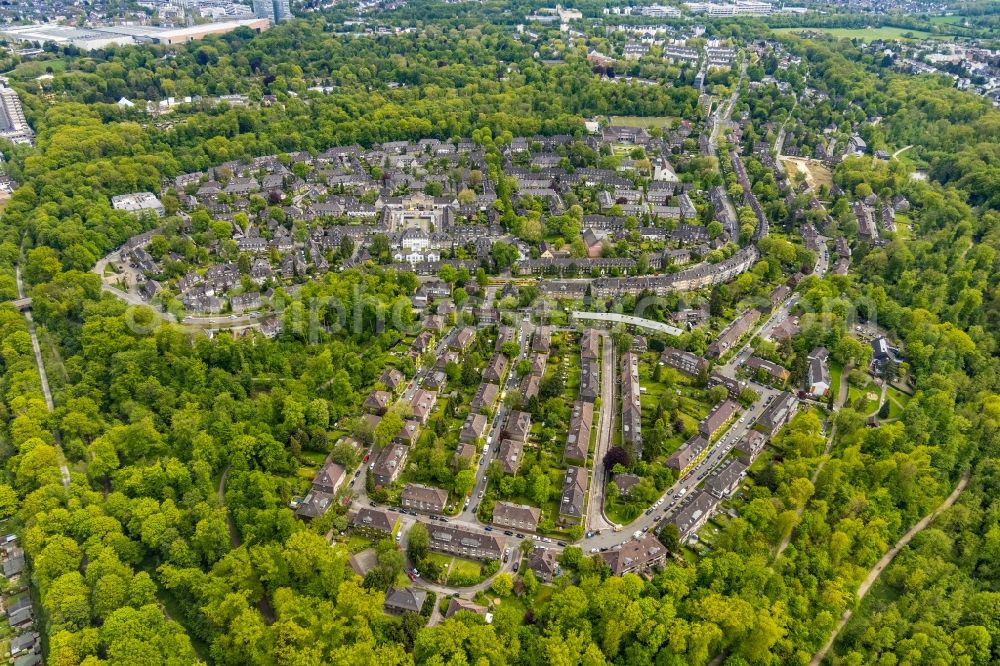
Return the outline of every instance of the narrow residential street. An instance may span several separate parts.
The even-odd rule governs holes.
[[[603,342],[602,349],[601,378],[601,404],[598,416],[597,432],[588,502],[587,530],[603,530],[613,528],[613,523],[607,519],[604,513],[606,471],[603,459],[612,445],[615,423],[617,401],[616,397],[617,373],[616,351],[610,335],[604,330],[601,336]]]

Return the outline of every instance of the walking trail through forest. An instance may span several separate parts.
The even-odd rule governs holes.
[[[942,503],[909,529],[896,543],[876,564],[869,572],[867,577],[862,583],[857,592],[857,600],[853,607],[848,607],[843,613],[839,622],[825,645],[813,658],[810,662],[810,666],[819,666],[832,648],[837,638],[852,616],[854,608],[859,607],[861,602],[882,572],[892,561],[897,554],[920,532],[924,529],[943,511],[951,507],[957,500],[969,481],[971,471],[967,469],[954,490]]]

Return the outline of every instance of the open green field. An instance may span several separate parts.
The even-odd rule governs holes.
[[[610,121],[612,125],[617,126],[649,128],[659,128],[670,127],[675,119],[673,116],[650,116],[646,117],[638,116],[611,116]]]
[[[922,39],[938,37],[944,37],[944,35],[936,35],[923,31],[890,27],[868,28],[812,28],[794,27],[792,28],[775,28],[774,32],[780,34],[796,34],[809,31],[826,33],[837,39],[853,39],[857,38],[867,42],[878,39],[888,40],[897,39]]]
[[[943,25],[954,24],[960,24],[965,20],[965,16],[954,15],[949,16],[935,16],[929,17],[929,21],[933,24]]]
[[[9,77],[24,80],[34,79],[40,76],[49,73],[50,68],[55,75],[64,71],[67,63],[61,59],[54,59],[50,60],[36,60],[19,63],[14,69],[7,73]]]

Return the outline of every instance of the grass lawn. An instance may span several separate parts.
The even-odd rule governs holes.
[[[831,381],[831,388],[830,390],[834,400],[836,402],[839,396],[839,392],[843,368],[840,363],[831,359],[829,365]]]
[[[852,406],[863,400],[863,404],[859,411],[863,414],[867,415],[878,409],[878,397],[880,393],[879,387],[873,382],[869,382],[864,388],[858,388],[853,386],[849,386],[848,398],[847,403]],[[874,394],[877,398],[874,400],[868,399],[868,394]]]
[[[619,126],[645,128],[656,128],[671,127],[675,118],[671,116],[611,116],[610,121],[612,125]]]
[[[896,229],[896,236],[904,240],[909,239],[912,235],[911,222],[909,217],[902,213],[897,213],[895,217]]]
[[[890,405],[889,414],[890,419],[898,418],[909,401],[912,397],[891,386],[887,390],[887,399]]]
[[[966,17],[957,15],[945,16],[934,16],[928,18],[931,24],[959,24],[963,22]]]
[[[452,556],[434,552],[429,552],[426,559],[430,561],[434,562],[443,568],[448,568],[452,560]]]
[[[945,35],[936,35],[923,31],[891,27],[867,28],[813,28],[794,27],[790,28],[779,28],[772,30],[776,33],[781,34],[811,32],[820,32],[828,34],[837,39],[851,39],[858,38],[866,42],[878,39],[888,40],[899,39],[922,39],[939,37],[944,39]]]
[[[453,557],[450,569],[448,573],[448,584],[465,585],[476,584],[482,580],[481,571],[481,564],[478,562],[457,557]]]
[[[369,539],[356,533],[350,532],[344,537],[339,537],[339,541],[352,555],[374,546],[374,543]]]
[[[9,74],[12,78],[26,79],[33,79],[38,77],[47,73],[47,69],[51,68],[55,74],[62,73],[65,69],[66,63],[63,59],[54,59],[52,60],[42,60],[22,62],[15,67]]]
[[[301,457],[311,465],[315,465],[317,469],[323,464],[326,458],[327,454],[319,451],[302,451]]]
[[[605,503],[605,512],[609,520],[620,525],[627,525],[637,518],[649,506],[644,506],[636,504],[627,504],[619,501]]]

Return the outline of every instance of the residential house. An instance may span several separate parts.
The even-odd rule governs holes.
[[[427,592],[416,588],[409,587],[407,588],[390,588],[386,593],[383,607],[386,613],[397,615],[401,615],[408,612],[419,614],[427,597]]]
[[[447,504],[448,492],[442,489],[412,483],[406,485],[401,494],[402,505],[406,508],[417,511],[437,514],[442,512]]]
[[[406,419],[403,425],[395,436],[393,441],[409,446],[416,444],[420,430],[420,424],[416,421],[412,419]]]
[[[379,376],[379,382],[386,386],[390,391],[395,392],[404,386],[406,383],[405,375],[395,368],[388,368]]]
[[[760,371],[769,376],[771,380],[779,383],[783,383],[788,379],[789,373],[787,369],[777,364],[765,359],[755,356],[753,356],[746,361],[746,368],[751,371],[756,372]]]
[[[563,526],[573,525],[581,523],[585,518],[588,483],[588,471],[585,467],[569,466],[565,473],[561,496],[558,520],[559,524]]]
[[[667,520],[677,526],[681,542],[688,539],[706,523],[717,507],[718,500],[709,493],[703,490],[698,490],[688,497],[690,498]]]
[[[7,620],[10,627],[16,630],[23,630],[34,626],[34,612],[31,605],[19,607],[19,609],[8,612],[7,616]]]
[[[392,401],[393,397],[388,391],[376,390],[369,394],[364,402],[363,407],[366,411],[373,414],[384,415]]]
[[[499,329],[495,345],[495,351],[500,352],[502,348],[506,343],[515,341],[516,333],[513,327],[509,326],[501,326]]]
[[[308,491],[306,495],[299,503],[295,505],[295,512],[298,517],[306,520],[310,520],[322,516],[328,511],[334,500],[334,495],[317,489],[314,487]]]
[[[502,383],[507,367],[507,358],[502,354],[496,353],[491,359],[487,365],[483,373],[484,380],[498,385]]]
[[[350,528],[368,533],[372,538],[379,538],[390,535],[396,530],[399,523],[399,515],[393,512],[377,508],[363,507],[348,517]]]
[[[750,331],[762,314],[756,309],[751,309],[743,313],[721,332],[717,339],[710,344],[707,350],[708,357],[719,358],[725,354],[746,334]]]
[[[548,354],[539,352],[533,352],[530,359],[531,367],[530,374],[540,378],[545,372],[547,366]]]
[[[25,556],[23,550],[17,546],[5,547],[4,552],[5,556],[2,565],[2,573],[5,578],[10,579],[19,575],[25,570]]]
[[[434,349],[434,333],[429,330],[425,330],[418,334],[411,344],[409,353],[413,358],[418,358],[428,351]]]
[[[491,616],[488,612],[486,607],[461,598],[454,596],[450,598],[448,607],[445,613],[445,618],[449,618],[460,612],[468,612],[480,615],[487,618],[487,623],[490,622]]]
[[[334,462],[327,460],[314,477],[312,485],[313,488],[334,495],[345,480],[346,473],[344,467]]]
[[[600,394],[599,362],[595,359],[582,359],[581,366],[580,385],[579,390],[580,398],[590,402],[594,402]]]
[[[501,467],[505,474],[513,475],[516,474],[523,458],[523,452],[524,442],[519,440],[505,439],[501,442],[497,458]]]
[[[551,328],[547,326],[541,326],[535,329],[531,346],[532,351],[546,354],[550,353],[551,345]]]
[[[374,482],[378,485],[386,486],[392,484],[398,477],[406,461],[408,454],[408,447],[399,443],[392,443],[379,451],[372,469]]]
[[[447,382],[447,376],[445,372],[441,370],[435,369],[428,372],[424,379],[423,387],[430,390],[441,391],[445,386]]]
[[[686,442],[667,458],[666,467],[681,471],[687,468],[709,444],[708,439],[701,435],[697,435]]]
[[[514,410],[509,412],[502,433],[505,438],[521,441],[527,441],[531,426],[531,417],[530,413]]]
[[[475,338],[476,332],[476,328],[469,326],[465,326],[454,333],[451,338],[448,345],[450,349],[461,352],[466,350]]]
[[[462,443],[458,445],[453,461],[453,466],[456,471],[469,467],[472,461],[478,453],[477,447],[470,443]]]
[[[500,390],[497,383],[483,382],[478,388],[471,402],[471,409],[478,412],[483,411],[488,412],[492,411],[494,405],[499,395]]]
[[[638,355],[629,352],[622,355],[622,371],[621,388],[623,445],[630,449],[634,460],[640,460],[642,453],[641,416],[640,386],[638,364]]]
[[[564,454],[564,458],[569,462],[585,465],[588,459],[594,408],[594,403],[578,399],[574,404],[568,431]]]
[[[478,413],[472,412],[468,416],[460,432],[459,441],[463,443],[478,445],[485,433],[488,426],[488,420],[486,416]]]
[[[745,463],[737,459],[730,458],[712,472],[704,482],[704,489],[717,498],[724,499],[733,495],[746,475],[748,467]]]
[[[536,531],[541,515],[541,510],[536,507],[499,501],[495,503],[492,523],[499,527],[530,531]]]
[[[826,395],[831,388],[831,379],[828,362],[828,352],[825,347],[817,347],[807,356],[807,392],[812,396],[816,398],[820,398]]]
[[[545,583],[551,583],[554,578],[560,575],[561,571],[556,550],[540,546],[536,546],[529,554],[527,560],[527,565],[534,574],[536,578]]]
[[[749,430],[739,441],[734,448],[740,459],[749,464],[753,462],[761,452],[768,441],[767,436],[760,432],[755,430]]]
[[[666,347],[660,357],[660,362],[665,365],[671,367],[691,376],[696,376],[702,372],[708,370],[710,364],[709,361],[693,353],[670,347]]]
[[[14,658],[26,653],[35,653],[41,649],[41,644],[39,640],[39,634],[33,631],[29,631],[17,635],[10,638],[9,647],[10,656]]]
[[[581,357],[586,360],[597,360],[599,356],[599,335],[597,329],[589,328],[583,331],[581,342]]]
[[[522,405],[526,404],[532,398],[539,395],[541,378],[540,374],[528,374],[523,377],[519,386],[519,392]]]
[[[614,575],[620,576],[630,573],[642,573],[663,565],[666,560],[667,549],[656,537],[648,533],[644,533],[640,538],[625,542],[619,549],[603,552],[601,556]]]
[[[413,418],[421,424],[425,426],[437,402],[437,393],[419,388],[414,394],[410,402]]]
[[[794,415],[798,407],[798,400],[795,395],[789,392],[783,392],[773,401],[759,418],[756,423],[756,427],[760,427],[768,434],[772,434],[789,422]]]
[[[618,473],[613,477],[613,481],[622,496],[628,496],[636,485],[640,483],[642,477],[628,473]]]
[[[489,560],[500,560],[505,548],[505,539],[493,533],[485,533],[468,529],[457,525],[432,524],[428,526],[430,538],[429,547],[432,551],[448,553],[472,559]]]
[[[716,405],[704,419],[699,424],[699,433],[707,439],[711,439],[721,427],[725,425],[738,412],[739,408],[738,404],[729,398]]]

